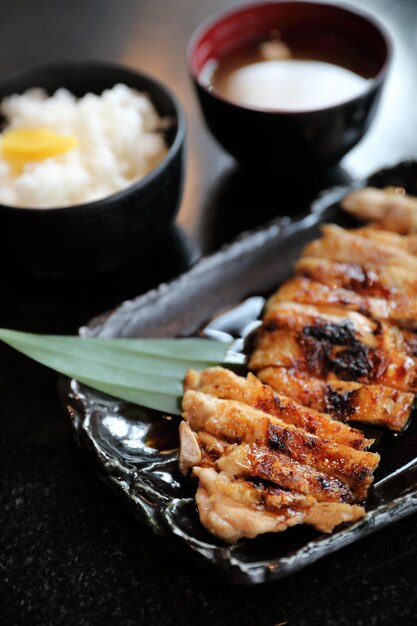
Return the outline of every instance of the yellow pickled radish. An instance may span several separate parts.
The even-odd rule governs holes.
[[[78,146],[78,140],[73,136],[60,134],[45,128],[18,128],[3,132],[1,146],[3,156],[15,169],[20,170],[28,163],[58,156],[72,150]]]

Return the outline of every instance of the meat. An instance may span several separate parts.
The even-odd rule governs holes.
[[[415,233],[407,235],[403,235],[386,230],[381,230],[369,227],[362,227],[364,228],[355,229],[355,234],[383,244],[396,247],[409,253],[415,255],[417,254],[417,234]]]
[[[311,496],[319,502],[337,502],[354,503],[355,499],[349,487],[341,481],[308,465],[302,464],[279,452],[257,444],[231,444],[205,431],[201,431],[192,434],[201,450],[200,462],[185,464],[180,450],[180,456],[182,463],[182,472],[185,476],[195,465],[214,468],[218,471],[222,471],[230,478],[260,478],[276,485],[288,491]]]
[[[346,262],[331,261],[325,258],[307,257],[300,258],[296,265],[297,274],[310,280],[325,285],[331,289],[340,289],[349,290],[361,296],[386,299],[390,303],[388,311],[392,311],[398,319],[405,318],[417,310],[417,278],[415,272],[403,267],[391,266],[381,266],[366,264],[362,265]]]
[[[323,225],[323,237],[310,243],[304,248],[303,256],[326,258],[337,262],[357,264],[361,266],[365,264],[377,265],[386,265],[390,267],[401,267],[416,272],[417,268],[417,258],[413,255],[392,245],[387,245],[378,241],[373,241],[366,237],[361,236],[333,224]]]
[[[202,453],[199,444],[195,435],[190,428],[187,422],[184,421],[180,423],[179,430],[179,438],[180,442],[179,455],[179,469],[185,476],[187,473],[189,468],[199,464],[202,459]]]
[[[347,503],[354,503],[354,497],[349,487],[339,480],[315,469],[315,468],[298,462],[276,451],[253,444],[239,444],[226,447],[216,463],[216,468],[226,473],[230,478],[243,477],[258,477],[289,491],[312,496],[319,502],[334,502],[341,501]],[[207,440],[203,438],[199,441],[207,446]]]
[[[213,367],[200,372],[189,370],[184,381],[183,420],[180,429],[180,469],[184,475],[190,473],[198,479],[196,501],[201,521],[208,530],[228,542],[269,532],[280,532],[298,524],[309,524],[323,532],[330,532],[342,522],[358,520],[365,513],[362,504],[366,499],[380,455],[367,449],[375,442],[349,423],[370,424],[401,432],[407,425],[417,391],[417,325],[417,199],[388,197],[390,193],[366,190],[351,195],[344,203],[348,211],[365,219],[372,219],[382,230],[366,225],[353,231],[326,224],[321,238],[308,244],[296,266],[296,275],[286,281],[266,302],[261,325],[251,338],[247,377],[243,377],[221,367]]]
[[[270,386],[262,384],[260,380],[251,374],[245,379],[235,375],[230,371],[219,367],[217,368],[210,368],[200,373],[189,371],[186,377],[184,389],[194,389],[221,399],[236,400],[279,418],[285,423],[300,427],[317,436],[359,449],[363,449],[369,446],[371,442],[366,440],[362,432],[332,419],[326,415],[305,407],[282,395],[275,392]]]
[[[379,348],[385,350],[403,351],[410,356],[414,357],[415,351],[414,333],[401,330],[393,324],[372,320],[359,313],[344,309],[338,306],[301,304],[296,302],[281,301],[280,294],[286,290],[287,282],[279,293],[274,296],[267,302],[266,309],[263,319],[263,328],[267,331],[285,329],[302,332],[304,328],[316,329],[329,336],[339,336],[341,341],[352,343],[356,341],[361,341],[371,348]]]
[[[184,393],[183,404],[184,416],[192,431],[197,432],[202,430],[230,443],[252,443],[273,449],[299,462],[310,465],[348,484],[358,501],[364,499],[368,488],[372,481],[372,473],[378,464],[379,456],[373,453],[362,451],[315,436],[302,429],[286,423],[275,417],[239,402],[230,400],[223,400],[195,391],[189,390]]]
[[[269,332],[262,329],[258,334],[256,348],[249,360],[249,367],[255,371],[271,366],[292,368],[318,378],[325,379],[331,374],[342,380],[354,381],[366,384],[383,384],[406,392],[417,393],[417,365],[415,359],[403,353],[368,347],[365,343],[340,336],[339,329],[324,329],[313,327],[305,327],[302,332],[280,330]]]
[[[180,432],[180,468],[185,475],[190,469],[199,482],[196,499],[201,521],[208,530],[226,541],[235,541],[242,537],[252,537],[265,532],[278,532],[296,524],[313,524],[319,531],[328,532],[344,521],[354,521],[363,515],[364,509],[358,505],[365,497],[379,459],[377,454],[336,442],[328,432],[325,438],[275,416],[276,411],[284,418],[286,414],[278,405],[278,412],[272,399],[282,397],[250,375],[245,379],[218,366],[199,373],[191,371],[187,374],[183,402],[183,420]],[[328,416],[312,411],[313,417],[320,416],[330,424],[338,424]],[[289,406],[296,407],[296,403],[282,396]],[[263,400],[263,410],[257,408]]]
[[[352,312],[335,305],[325,305],[305,304],[287,300],[283,295],[289,282],[288,280],[279,291],[275,294],[266,302],[263,323],[264,327],[270,330],[276,330],[280,328],[286,328],[294,330],[298,330],[306,324],[324,323],[331,324],[338,324],[347,322],[354,332],[361,336],[365,336],[375,334],[379,327],[378,323],[356,312]]]
[[[196,495],[196,500],[201,522],[209,531],[228,542],[234,542],[243,537],[251,538],[267,532],[280,532],[294,525],[302,523],[311,524],[323,532],[329,532],[336,526],[343,522],[352,522],[363,516],[364,510],[361,506],[338,503],[316,503],[310,498],[300,498],[295,495],[272,487],[257,485],[248,481],[228,479],[226,475],[211,468],[199,468],[194,468],[194,474],[200,479]]]
[[[342,201],[342,207],[350,214],[363,221],[370,221],[379,228],[400,233],[410,233],[417,232],[417,198],[409,196],[404,193],[396,193],[397,189],[390,188],[383,190],[372,188],[366,188],[349,193]]]
[[[417,300],[409,300],[403,307],[397,308],[396,300],[387,300],[381,297],[367,296],[347,289],[328,286],[301,276],[297,276],[288,280],[274,297],[274,301],[289,301],[326,306],[337,306],[360,312],[377,320],[394,321],[409,328],[415,328],[417,324]]]
[[[344,421],[352,421],[372,424],[398,431],[403,430],[407,425],[414,402],[414,394],[405,392],[378,384],[367,385],[354,382],[343,381],[331,376],[321,380],[294,370],[281,367],[269,367],[260,370],[257,374],[261,380],[269,385],[280,393],[284,393],[301,404],[329,414],[336,419]]]
[[[194,473],[199,480],[196,496],[196,502],[201,522],[208,531],[228,542],[232,543],[243,537],[252,538],[260,534],[271,532],[281,532],[299,521],[284,507],[281,514],[275,510],[267,510],[262,501],[261,494],[257,494],[256,488],[253,484],[243,481],[234,481],[210,468],[195,468]]]

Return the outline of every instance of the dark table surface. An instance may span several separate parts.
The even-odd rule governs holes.
[[[212,574],[162,549],[147,529],[142,528],[127,509],[101,484],[74,443],[66,414],[57,396],[57,375],[1,346],[0,359],[1,428],[0,433],[0,623],[10,626],[24,624],[59,625],[115,624],[128,625],[258,624],[343,625],[417,624],[417,516],[411,516],[279,582],[255,588],[228,587]],[[66,2],[50,0],[3,0],[0,24],[0,74],[45,61],[69,59],[97,59],[122,62],[156,75],[176,91],[187,111],[189,146],[185,192],[176,230],[168,234],[145,267],[139,258],[131,266],[94,279],[82,277],[52,281],[9,275],[6,263],[1,269],[0,326],[46,332],[75,333],[79,325],[100,312],[179,273],[202,252],[211,251],[240,232],[276,215],[303,210],[320,188],[417,155],[417,2],[413,0],[357,0],[352,3],[377,15],[391,31],[396,47],[391,73],[375,123],[365,139],[343,161],[340,168],[304,186],[289,199],[279,178],[261,181],[242,174],[237,165],[213,142],[203,125],[184,67],[184,47],[194,28],[211,13],[238,3],[215,0],[73,0]]]

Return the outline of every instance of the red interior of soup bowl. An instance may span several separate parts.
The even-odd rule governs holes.
[[[246,43],[266,36],[277,31],[285,41],[290,38],[292,33],[303,28],[306,33],[316,33],[316,38],[321,38],[324,47],[330,43],[337,53],[337,48],[349,48],[365,65],[365,73],[371,78],[378,78],[384,74],[390,55],[390,44],[384,29],[371,17],[358,12],[333,5],[293,0],[268,2],[244,6],[223,14],[203,25],[196,33],[190,43],[187,54],[190,73],[198,82],[202,83],[202,71],[208,60],[217,59],[239,48]]]

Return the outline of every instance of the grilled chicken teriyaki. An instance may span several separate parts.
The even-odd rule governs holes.
[[[277,532],[300,523],[311,524],[321,531],[329,532],[342,522],[358,520],[363,514],[363,508],[354,503],[363,501],[379,459],[379,455],[362,450],[369,443],[360,432],[325,415],[304,407],[278,394],[251,375],[245,379],[219,366],[199,373],[191,371],[186,377],[183,404],[184,419],[180,427],[180,469],[185,475],[190,469],[199,480],[196,499],[201,521],[210,532],[227,541],[235,541],[242,537],[252,537],[265,532]],[[333,435],[339,438],[343,443],[336,442]],[[296,426],[295,422],[302,423],[304,427]],[[300,417],[295,416],[299,407]]]
[[[405,190],[401,188],[394,188],[385,189],[367,188],[355,191],[346,196],[342,201],[342,205],[344,209],[362,221],[370,222],[377,228],[405,234],[410,233],[417,232],[417,198],[405,194]]]
[[[309,524],[326,533],[342,522],[358,520],[364,513],[363,504],[380,456],[366,449],[374,442],[346,422],[368,423],[399,431],[406,426],[417,390],[417,303],[417,235],[404,233],[417,232],[417,199],[394,196],[388,191],[362,190],[348,196],[344,202],[346,209],[357,216],[395,232],[368,227],[347,230],[334,225],[324,225],[322,238],[308,244],[296,266],[296,275],[285,282],[266,304],[262,325],[255,335],[254,348],[248,364],[253,373],[244,378],[220,367],[186,374],[182,421],[180,429],[180,468],[184,475],[191,471],[198,480],[196,499],[201,521],[208,530],[226,541],[280,531],[300,523]]]

